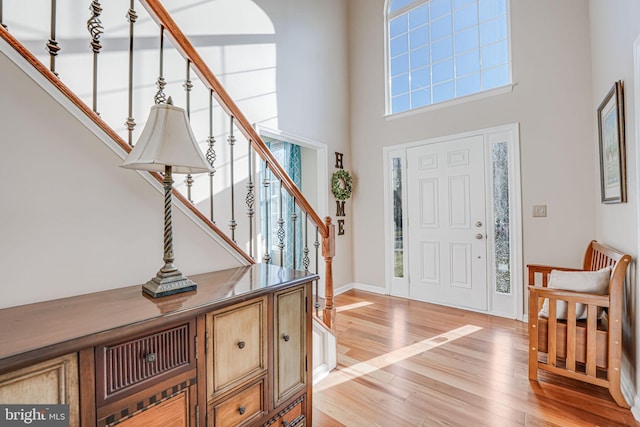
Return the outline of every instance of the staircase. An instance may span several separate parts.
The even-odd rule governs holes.
[[[335,367],[335,351],[332,262],[335,250],[334,227],[329,217],[322,219],[279,163],[258,133],[171,15],[158,0],[104,2],[93,0],[80,9],[76,1],[51,0],[47,29],[36,25],[26,16],[15,16],[0,2],[0,49],[28,74],[64,105],[122,159],[136,142],[151,104],[164,102],[171,95],[175,104],[187,110],[195,134],[207,159],[215,171],[207,175],[186,176],[183,182],[175,181],[174,202],[205,234],[210,236],[240,264],[260,262],[276,264],[319,274],[324,286],[316,282],[316,315],[314,327],[314,370],[319,376]],[[143,177],[160,191],[162,178],[159,174],[142,173]],[[288,199],[294,207],[291,213],[285,215],[282,208]],[[321,309],[318,297],[323,287],[326,305]],[[121,18],[121,22],[114,24],[113,16]],[[285,230],[294,230],[288,237]]]

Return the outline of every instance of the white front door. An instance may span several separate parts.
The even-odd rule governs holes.
[[[410,298],[436,303],[487,311],[487,245],[486,235],[484,138],[480,135],[444,142],[424,145],[407,149],[408,168],[407,173],[408,200],[409,280],[409,294]]]

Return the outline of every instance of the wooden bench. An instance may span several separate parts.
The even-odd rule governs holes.
[[[629,407],[620,390],[620,377],[622,346],[622,307],[625,276],[632,257],[593,240],[586,249],[582,270],[570,268],[528,264],[529,303],[529,379],[538,381],[538,369],[607,388],[617,404],[622,407]],[[565,290],[548,288],[549,277],[552,270],[569,271],[596,271],[606,267],[612,267],[609,283],[608,294],[602,295]],[[567,301],[567,320],[556,319],[556,301]],[[584,304],[587,308],[587,318],[583,320],[576,320],[576,304]],[[545,297],[549,299],[547,318],[539,315]]]

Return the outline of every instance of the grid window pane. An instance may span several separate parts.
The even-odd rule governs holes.
[[[482,77],[482,89],[486,90],[501,86],[509,83],[509,73],[508,64],[497,67],[493,69],[487,70],[483,70]]]
[[[395,113],[401,112],[409,110],[409,94],[405,94],[397,97],[392,98],[392,111]]]
[[[430,88],[424,89],[412,92],[411,96],[412,108],[417,108],[431,104],[430,93]]]
[[[437,40],[442,38],[446,36],[451,36],[452,30],[451,14],[441,18],[436,21],[431,21],[431,40]]]
[[[389,35],[391,39],[392,39],[408,31],[408,15],[400,15],[390,21],[389,26]]]
[[[454,98],[454,81],[450,81],[439,85],[433,85],[433,101],[434,103],[448,100]]]
[[[485,45],[493,43],[507,38],[507,29],[506,20],[502,19],[496,19],[480,24],[480,39],[481,45]]]
[[[477,49],[479,44],[478,41],[478,34],[477,27],[475,27],[456,34],[455,37],[455,53],[458,54],[473,49]]]
[[[453,56],[452,37],[447,38],[439,41],[432,44],[432,61],[434,62],[442,60]]]
[[[430,62],[429,53],[429,49],[428,45],[418,49],[411,52],[410,57],[410,64],[411,70],[413,70],[427,66]]]
[[[451,12],[451,0],[432,0],[430,3],[430,10],[431,20],[434,20]]]
[[[494,18],[498,16],[506,14],[506,0],[479,0],[479,18],[481,22]]]
[[[391,61],[391,76],[394,77],[400,74],[408,73],[409,67],[408,61],[409,55],[405,54],[394,58]]]
[[[506,40],[498,43],[483,47],[481,51],[482,67],[483,69],[487,68],[491,68],[503,64],[508,63],[508,49]]]
[[[453,58],[445,61],[433,64],[432,69],[432,80],[434,85],[443,81],[453,79],[454,66],[453,65]]]
[[[456,9],[460,9],[468,5],[477,2],[474,0],[454,0],[454,8]]]
[[[456,82],[456,96],[463,96],[479,92],[481,84],[480,78],[480,74],[479,72],[457,79]]]
[[[480,69],[479,50],[477,49],[456,57],[456,77],[479,71]]]
[[[388,13],[395,12],[396,16],[387,20],[389,27],[389,93],[391,100],[391,112],[395,113],[487,90],[510,83],[510,67],[508,27],[507,0],[391,0]]]
[[[392,96],[394,97],[404,93],[409,92],[409,74],[405,74],[397,77],[393,78],[391,83],[392,91]]]
[[[477,26],[478,20],[478,11],[476,5],[472,5],[463,9],[456,11],[454,15],[454,31],[459,31],[473,26]]]
[[[400,54],[405,53],[408,49],[408,35],[406,33],[402,35],[391,40],[390,45],[390,53],[391,57],[395,57]]]
[[[417,8],[410,11],[409,14],[409,28],[413,29],[421,25],[428,23],[429,15],[428,4],[425,4]]]
[[[429,25],[419,27],[411,32],[409,37],[410,41],[410,48],[413,49],[424,45],[429,42]]]
[[[413,90],[427,88],[431,85],[430,78],[431,70],[430,66],[425,68],[413,71],[411,75],[411,89]]]

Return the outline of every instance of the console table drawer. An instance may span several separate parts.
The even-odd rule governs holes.
[[[209,342],[207,359],[208,379],[208,392],[210,398],[219,396],[229,390],[247,382],[266,372],[267,360],[266,316],[267,312],[266,298],[258,298],[207,315],[207,333]]]
[[[119,399],[149,384],[191,368],[195,367],[193,345],[195,334],[195,319],[178,326],[115,344],[100,346],[96,348],[96,362],[97,402],[98,406],[115,399]]]
[[[238,426],[248,425],[250,422],[263,415],[264,411],[264,380],[233,396],[219,404],[213,406],[213,426],[217,427]]]

